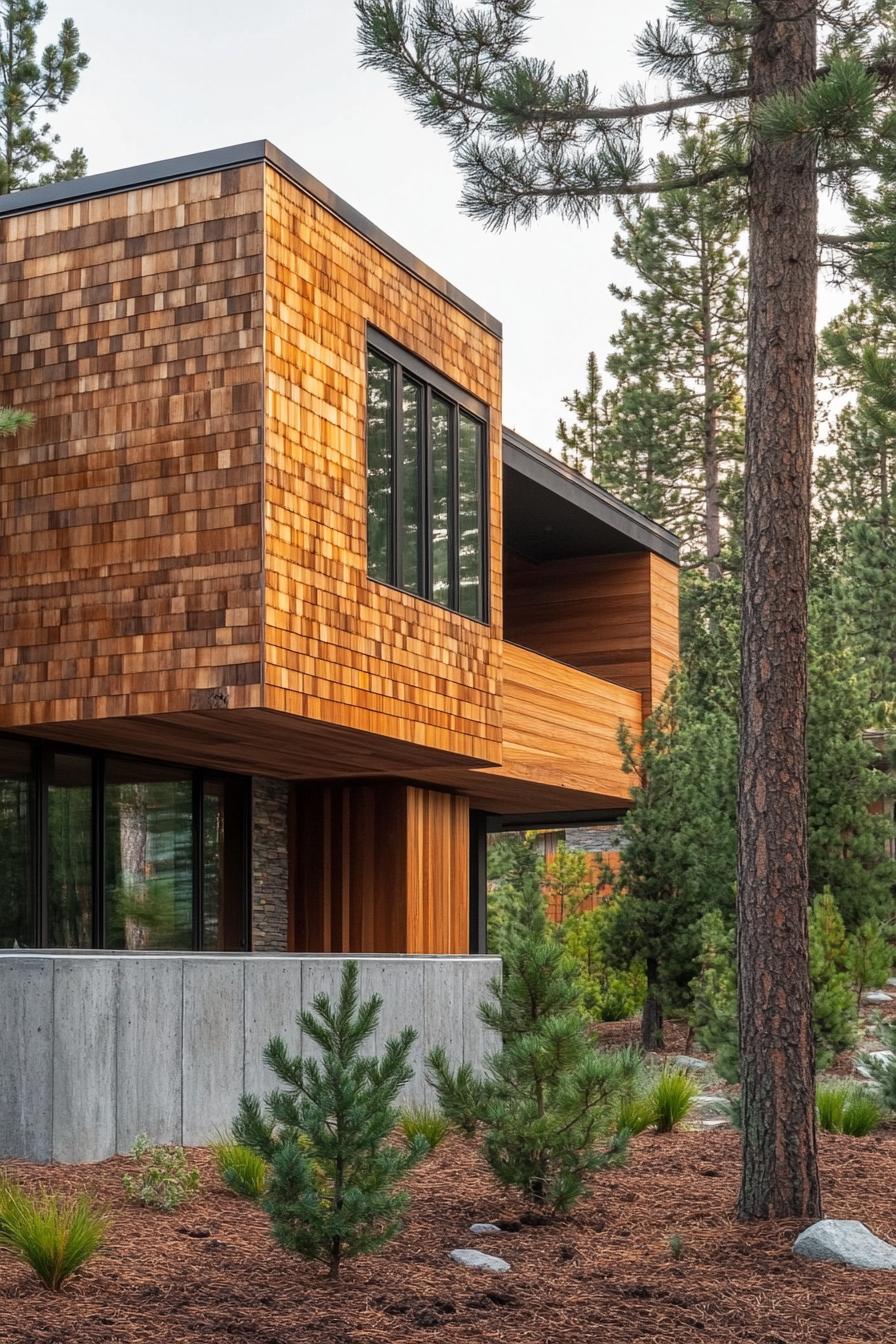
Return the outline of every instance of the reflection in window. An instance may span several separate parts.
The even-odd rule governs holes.
[[[48,768],[47,795],[47,840],[48,946],[62,948],[88,948],[92,946],[93,883],[92,844],[93,816],[92,763],[89,756],[75,753],[53,752]]]
[[[244,946],[243,895],[245,885],[244,812],[245,791],[241,780],[222,778],[206,778],[203,784],[203,892],[202,947],[206,950],[238,950]]]
[[[450,425],[451,407],[439,398],[433,396],[431,418],[432,497],[431,518],[432,598],[443,606],[451,605],[450,548]]]
[[[387,582],[392,580],[392,429],[394,418],[392,365],[371,352],[368,363],[367,412],[367,499],[368,521],[368,572],[372,578]]]
[[[402,519],[401,540],[402,556],[401,587],[412,593],[421,593],[422,563],[421,501],[422,387],[406,377],[403,382],[401,446],[401,499]]]
[[[190,772],[138,762],[110,760],[106,769],[104,838],[106,935],[104,944],[110,948],[186,950],[193,948],[193,778]]]
[[[459,609],[463,614],[474,617],[482,617],[482,521],[481,516],[482,436],[480,423],[461,412],[459,416],[458,441],[458,503]]]
[[[36,940],[32,855],[33,815],[32,751],[29,744],[10,741],[0,741],[0,947],[32,946]]]
[[[370,578],[395,585],[476,619],[487,619],[486,585],[485,424],[476,415],[473,400],[458,390],[457,401],[443,394],[444,382],[434,372],[430,383],[425,368],[408,355],[409,371],[400,352],[388,345],[393,356],[388,358],[376,349],[368,349],[367,434],[368,490],[368,573]],[[474,414],[462,408],[466,402],[474,406]]]

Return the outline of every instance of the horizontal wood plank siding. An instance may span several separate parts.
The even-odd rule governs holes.
[[[35,426],[0,444],[0,721],[5,726],[195,709],[217,702],[246,707],[260,703],[261,456],[263,188],[261,164],[57,207],[0,221],[3,291],[1,402],[33,411]]]
[[[500,526],[500,341],[394,262],[269,166],[266,171],[267,297],[266,332],[266,567],[265,706],[494,763],[501,759],[500,637],[502,604]],[[490,410],[491,625],[485,625],[368,579],[366,565],[365,360],[368,322],[486,404]]]

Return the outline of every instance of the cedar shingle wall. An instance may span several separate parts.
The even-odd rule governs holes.
[[[0,446],[0,723],[11,725],[260,703],[260,588],[263,169],[259,164],[0,220],[3,293],[0,401],[34,410],[36,426]]]
[[[269,166],[267,170],[266,499],[266,706],[490,761],[500,761],[500,342],[359,236]],[[364,422],[366,325],[368,321],[491,407],[491,629],[406,594],[371,582],[367,577]]]

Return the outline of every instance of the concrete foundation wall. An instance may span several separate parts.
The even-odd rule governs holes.
[[[243,1091],[264,1094],[274,1083],[261,1056],[268,1037],[280,1033],[295,1050],[303,1044],[294,1017],[320,993],[337,994],[343,958],[314,956],[0,952],[0,1156],[36,1161],[91,1162],[129,1151],[140,1131],[160,1142],[200,1146],[231,1122]],[[405,1091],[407,1102],[432,1102],[422,1065],[428,1051],[441,1044],[455,1063],[468,1062],[480,1070],[493,1041],[475,1012],[500,964],[496,958],[382,957],[359,957],[362,995],[379,992],[385,1000],[374,1042],[376,1050],[406,1024],[419,1032],[411,1057],[416,1075]]]

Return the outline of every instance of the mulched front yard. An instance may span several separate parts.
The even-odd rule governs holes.
[[[789,1253],[798,1224],[741,1227],[731,1216],[737,1181],[738,1136],[730,1131],[689,1132],[666,1137],[643,1135],[635,1140],[629,1167],[600,1178],[596,1192],[569,1220],[478,1240],[466,1231],[472,1221],[520,1214],[519,1202],[497,1190],[473,1148],[460,1138],[449,1139],[412,1177],[414,1203],[406,1231],[385,1253],[348,1264],[340,1287],[332,1288],[318,1269],[273,1247],[262,1212],[222,1190],[204,1153],[194,1155],[205,1176],[197,1199],[171,1216],[136,1208],[124,1199],[120,1180],[129,1164],[119,1158],[93,1167],[47,1169],[9,1162],[6,1175],[29,1184],[43,1181],[57,1190],[88,1189],[114,1212],[114,1225],[107,1248],[57,1296],[43,1291],[25,1268],[0,1253],[0,1343],[5,1344],[175,1344],[235,1340],[249,1344],[377,1344],[381,1341],[499,1341],[503,1344],[674,1344],[702,1340],[708,1344],[881,1343],[896,1331],[896,1272],[871,1273],[801,1262]],[[892,1131],[864,1140],[822,1135],[822,1155],[828,1215],[863,1218],[877,1234],[896,1241],[896,1135]],[[472,1244],[510,1260],[513,1272],[495,1277],[460,1268],[448,1259],[450,1248]],[[674,1259],[668,1240],[682,1238],[681,1259]]]

